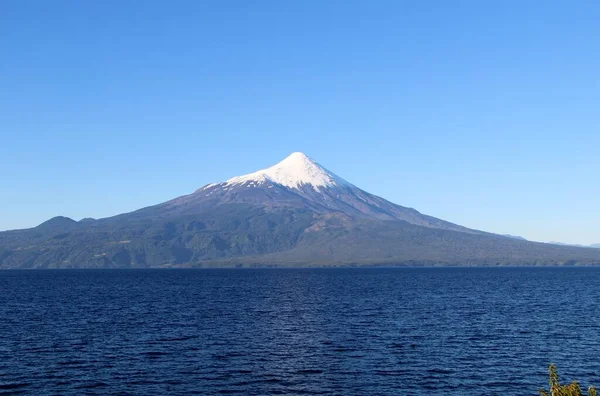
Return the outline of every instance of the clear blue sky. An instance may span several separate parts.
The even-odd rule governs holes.
[[[428,214],[478,229],[521,235],[533,240],[600,244],[600,2],[596,1],[272,1],[80,1],[4,0],[0,6],[0,229],[30,227],[58,214],[75,218],[108,216],[160,202],[190,192],[203,185],[272,165],[294,151],[302,151],[359,187]]]

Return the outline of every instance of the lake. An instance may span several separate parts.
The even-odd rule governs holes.
[[[397,268],[351,269],[169,270],[98,270],[0,271],[0,392],[43,394],[181,394],[428,395],[536,395],[538,388],[547,385],[547,366],[557,362],[562,379],[578,379],[584,387],[600,383],[600,268]]]

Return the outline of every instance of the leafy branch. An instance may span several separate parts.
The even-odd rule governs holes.
[[[543,389],[539,390],[541,396],[585,396],[578,382],[574,380],[571,384],[565,385],[561,385],[560,383],[556,365],[552,363],[549,368],[549,377],[550,393],[549,393]],[[598,392],[594,386],[590,386],[588,389],[588,396],[598,396]]]

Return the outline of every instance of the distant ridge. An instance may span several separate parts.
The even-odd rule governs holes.
[[[71,227],[77,224],[77,222],[70,218],[62,216],[57,216],[42,223],[35,228],[40,229],[62,229]]]
[[[504,234],[503,236],[514,239],[526,241],[526,239],[524,237],[511,235],[509,234]]]
[[[468,228],[421,213],[414,209],[398,205],[363,190],[330,171],[303,153],[296,152],[273,166],[251,173],[201,187],[193,193],[153,206],[103,219],[84,219],[78,222],[66,217],[56,217],[33,228],[0,233],[0,268],[132,268],[186,266],[315,266],[382,265],[600,265],[600,249],[594,249],[530,242],[521,237],[494,234]]]
[[[587,248],[600,248],[600,244],[583,245],[581,244],[570,244],[552,241],[548,243],[562,246],[571,246]]]

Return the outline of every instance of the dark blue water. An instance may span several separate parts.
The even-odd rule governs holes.
[[[0,392],[42,394],[209,394],[480,395],[534,395],[545,383],[548,363],[557,362],[562,377],[600,385],[600,269],[452,269],[153,270],[121,271],[0,271]]]

